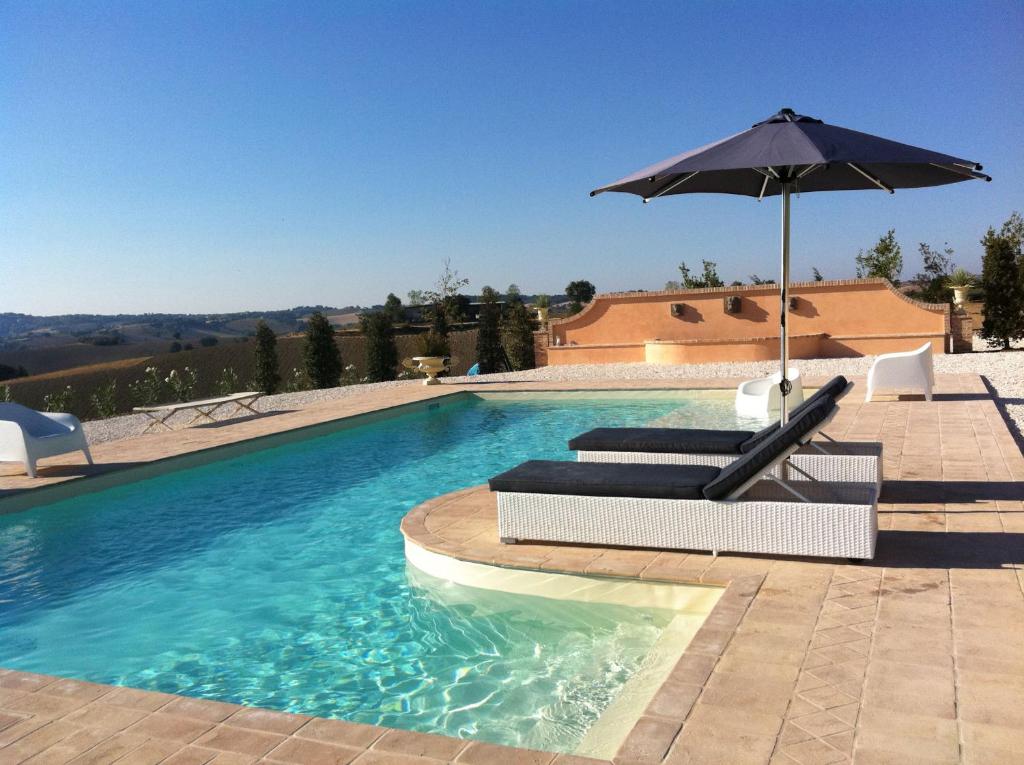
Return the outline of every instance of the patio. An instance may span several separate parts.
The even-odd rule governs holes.
[[[880,503],[878,556],[871,564],[854,566],[823,561],[538,545],[501,546],[496,541],[494,498],[479,486],[427,502],[407,515],[402,529],[415,544],[458,558],[521,568],[728,585],[726,593],[622,747],[615,763],[929,763],[1011,762],[1024,736],[1024,569],[1024,458],[979,376],[938,375],[936,402],[886,400],[862,405],[862,378],[828,431],[836,438],[884,441],[886,481]],[[597,761],[417,734],[0,670],[0,762],[247,763],[257,762],[408,763],[420,762],[578,764]],[[220,446],[467,389],[470,384],[379,391],[231,424],[102,444],[95,449],[96,473]],[[487,390],[708,386],[707,380],[600,384],[506,383],[487,385]],[[60,484],[84,473],[68,461],[31,486]],[[0,476],[0,495],[30,486],[23,477]]]

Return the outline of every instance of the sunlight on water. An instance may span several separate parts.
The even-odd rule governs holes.
[[[0,517],[0,666],[325,716],[551,750],[571,751],[648,653],[672,612],[443,587],[422,574],[408,576],[398,526],[405,512],[429,497],[475,484],[528,458],[572,459],[566,439],[590,427],[640,425],[673,412],[676,423],[690,411],[690,426],[737,426],[730,401],[639,396],[630,398],[473,401],[401,417],[92,494],[25,513]]]

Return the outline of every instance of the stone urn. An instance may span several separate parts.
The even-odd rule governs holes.
[[[440,384],[440,380],[437,379],[437,375],[448,369],[448,357],[438,356],[418,356],[411,359],[414,364],[406,366],[417,371],[424,373],[426,377],[423,382],[424,385],[433,385]]]
[[[965,286],[957,286],[952,288],[953,294],[953,302],[956,307],[962,308],[966,300],[969,287]]]
[[[549,307],[536,307],[537,314],[537,318],[541,323],[545,323],[548,321]]]

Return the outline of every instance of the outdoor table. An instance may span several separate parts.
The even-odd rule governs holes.
[[[132,411],[145,414],[152,420],[147,426],[143,433],[147,433],[152,429],[162,426],[168,430],[175,430],[167,422],[173,415],[180,411],[194,410],[196,414],[193,418],[185,427],[189,427],[199,420],[203,418],[211,422],[216,422],[212,414],[224,406],[234,404],[241,410],[247,411],[255,415],[260,414],[254,407],[257,400],[263,396],[263,392],[241,392],[226,396],[186,402],[180,402],[163,405],[134,407]]]

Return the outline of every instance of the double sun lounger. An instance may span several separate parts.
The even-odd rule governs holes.
[[[851,387],[844,378],[838,376],[792,412],[786,426],[772,425],[758,432],[647,428],[595,429],[570,441],[570,447],[578,451],[579,462],[529,461],[490,479],[490,489],[497,493],[499,534],[503,543],[527,540],[624,546],[868,559],[873,558],[877,533],[876,507],[881,480],[881,444],[811,443],[838,411],[837,402]]]

